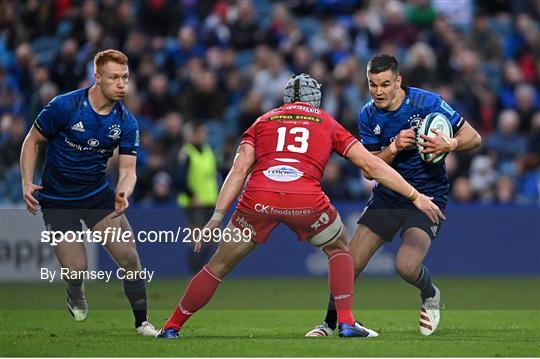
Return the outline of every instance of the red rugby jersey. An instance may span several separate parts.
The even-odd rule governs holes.
[[[276,192],[297,193],[318,193],[322,191],[320,183],[327,162],[333,151],[344,157],[347,152],[357,140],[353,135],[342,127],[334,118],[324,111],[307,103],[296,102],[281,106],[266,113],[257,119],[253,125],[242,135],[241,144],[251,144],[255,149],[255,164],[249,179],[246,190],[263,190]]]

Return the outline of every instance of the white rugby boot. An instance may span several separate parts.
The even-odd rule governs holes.
[[[147,336],[156,337],[158,333],[158,330],[148,321],[144,321],[140,326],[136,328],[136,331],[137,335],[143,336]]]
[[[334,331],[330,328],[326,322],[322,322],[320,325],[316,326],[316,327],[305,334],[305,337],[321,337],[332,336]]]
[[[434,286],[435,290],[435,296],[425,299],[422,303],[420,308],[420,312],[419,329],[421,334],[425,336],[431,335],[437,328],[439,324],[440,320],[440,310],[444,308],[444,305],[441,301],[441,293],[439,289]]]

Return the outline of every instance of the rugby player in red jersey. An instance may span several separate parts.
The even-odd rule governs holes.
[[[222,239],[215,254],[199,273],[193,277],[175,310],[160,332],[158,338],[176,339],[180,336],[180,330],[190,316],[208,303],[221,281],[244,257],[267,239],[270,232],[280,223],[284,223],[296,233],[300,241],[306,241],[323,250],[329,256],[329,285],[336,304],[340,337],[373,337],[379,334],[357,323],[352,312],[354,273],[352,259],[349,253],[346,231],[338,213],[322,190],[320,183],[326,163],[334,151],[363,169],[366,175],[408,198],[437,224],[444,217],[438,207],[427,197],[419,193],[394,170],[381,159],[368,152],[360,142],[327,113],[319,108],[321,96],[320,85],[308,75],[303,74],[291,77],[284,91],[284,105],[263,115],[244,133],[232,167],[221,189],[213,216],[204,228],[210,230],[218,229],[229,208],[240,192],[249,173],[249,179],[227,228],[233,233],[235,228],[249,231],[249,236],[235,241]]]

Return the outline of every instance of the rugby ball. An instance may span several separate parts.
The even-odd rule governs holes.
[[[441,133],[446,134],[449,138],[453,138],[453,132],[452,127],[450,122],[444,114],[435,112],[426,116],[422,121],[417,132],[417,144],[418,150],[421,151],[423,150],[423,146],[418,143],[424,141],[419,135],[424,135],[430,137],[434,137],[438,136],[431,129],[438,129]],[[419,153],[419,154],[423,161],[429,161],[433,154],[427,154]],[[431,163],[438,163],[446,157],[447,153],[437,156]]]

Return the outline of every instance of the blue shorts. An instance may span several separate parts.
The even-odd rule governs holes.
[[[45,224],[48,230],[61,231],[78,231],[82,230],[81,220],[85,222],[86,226],[91,229],[104,218],[115,210],[115,193],[108,186],[105,189],[90,197],[80,200],[68,201],[47,200],[43,198],[39,200]]]
[[[394,201],[374,192],[370,198],[360,218],[357,223],[362,224],[366,226],[375,233],[388,241],[392,241],[397,232],[400,230],[400,236],[403,237],[404,232],[410,228],[417,228],[423,230],[434,241],[440,230],[442,223],[437,224],[433,222],[410,202]],[[445,205],[440,203],[436,203],[444,214]]]

